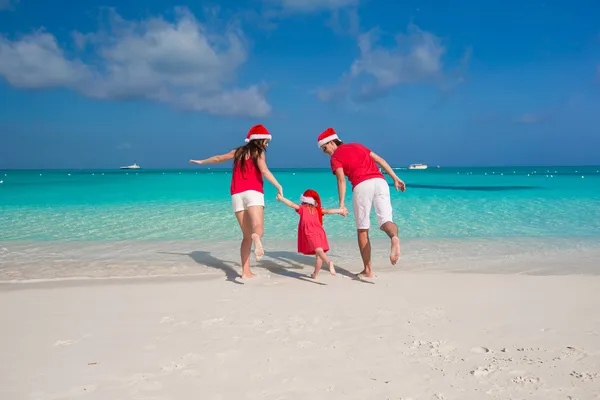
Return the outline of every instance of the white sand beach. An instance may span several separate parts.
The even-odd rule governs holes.
[[[317,283],[307,278],[312,267],[296,263],[293,267],[275,259],[255,269],[259,278],[245,283],[214,267],[207,275],[117,279],[50,280],[0,284],[0,313],[4,325],[0,333],[0,398],[8,400],[109,399],[481,399],[597,399],[600,391],[600,275],[579,273],[575,266],[590,259],[572,257],[573,273],[524,274],[515,269],[518,263],[527,272],[526,258],[510,257],[511,269],[500,270],[498,261],[477,260],[485,273],[388,268],[383,247],[376,258],[376,279],[363,282],[349,278],[350,266],[342,262],[336,278],[324,271]]]

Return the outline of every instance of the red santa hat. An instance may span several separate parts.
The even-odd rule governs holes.
[[[267,139],[271,141],[272,137],[268,130],[261,124],[257,124],[251,128],[250,129],[245,140],[245,142],[249,142],[253,140]]]
[[[339,140],[338,136],[333,128],[328,128],[328,129],[321,133],[318,138],[318,147],[321,147],[327,143],[328,143],[334,140]]]
[[[323,224],[323,216],[321,204],[321,200],[319,195],[315,190],[307,189],[300,198],[301,202],[304,203],[310,204],[316,207],[321,224]]]

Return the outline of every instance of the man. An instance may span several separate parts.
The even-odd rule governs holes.
[[[346,209],[344,202],[346,191],[346,183],[345,176],[347,176],[352,185],[353,195],[352,195],[359,247],[365,269],[357,276],[369,278],[373,277],[371,262],[371,246],[368,232],[370,227],[370,211],[374,205],[380,229],[388,235],[391,241],[390,261],[392,265],[396,264],[400,257],[400,243],[397,226],[392,219],[392,209],[389,186],[377,164],[393,179],[396,190],[405,191],[405,184],[397,176],[385,160],[362,145],[357,143],[344,144],[332,128],[329,128],[318,137],[318,145],[322,151],[330,156],[331,169],[337,178],[340,209]]]

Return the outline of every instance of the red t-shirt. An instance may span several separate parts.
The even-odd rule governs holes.
[[[357,185],[366,180],[376,178],[381,178],[385,179],[383,175],[370,155],[371,151],[361,144],[355,143],[348,143],[338,147],[331,157],[330,162],[334,175],[337,168],[342,168],[352,185],[353,190]]]
[[[262,174],[258,168],[255,165],[251,158],[249,158],[244,161],[245,165],[245,169],[243,172],[238,164],[233,170],[230,191],[231,195],[237,194],[245,191],[252,190],[264,193],[263,188],[264,187]]]

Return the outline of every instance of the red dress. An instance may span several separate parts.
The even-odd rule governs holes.
[[[300,220],[298,226],[298,252],[307,255],[315,255],[315,248],[322,248],[326,253],[329,249],[327,237],[322,225],[319,220],[319,217],[316,209],[308,205],[301,205],[297,211],[300,216]]]

